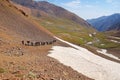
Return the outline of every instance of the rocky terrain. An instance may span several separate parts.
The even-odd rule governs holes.
[[[52,58],[47,56],[49,54],[49,50],[51,50],[52,46],[59,45],[66,46],[70,46],[58,40],[56,43],[50,45],[38,46],[26,46],[22,44],[22,41],[30,41],[34,42],[39,41],[39,42],[44,41],[50,41],[56,39],[52,36],[54,35],[39,25],[33,20],[23,11],[19,9],[9,2],[9,0],[1,0],[0,3],[0,80],[93,80],[72,69],[71,67],[65,66],[56,60]]]
[[[60,7],[50,3],[44,1],[36,2],[32,0],[11,0],[15,2],[12,2],[8,0],[1,0],[0,3],[0,80],[91,80],[96,79],[100,80],[115,79],[119,79],[119,65],[120,61],[119,59],[120,57],[119,52],[120,54],[119,33],[113,33],[119,36],[111,36],[111,35],[114,31],[109,32],[107,33],[106,31],[106,34],[110,34],[109,36],[99,32],[92,28],[91,25],[84,20],[73,13],[70,12]],[[106,77],[109,73],[111,77]],[[60,39],[65,39],[63,40]],[[65,41],[70,41],[68,42]],[[73,44],[70,43],[75,43]]]

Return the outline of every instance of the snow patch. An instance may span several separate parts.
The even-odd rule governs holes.
[[[53,24],[54,23],[48,21],[45,23],[49,24]]]
[[[115,43],[120,43],[119,41],[113,40],[109,40]]]
[[[106,49],[100,49],[102,50],[97,50],[97,52],[105,55],[115,59],[120,60],[119,58],[109,53],[108,54]]]
[[[110,38],[119,39],[120,39],[120,37],[110,36],[109,35]]]
[[[92,34],[89,34],[89,37],[93,37]]]
[[[101,44],[99,45],[104,46],[106,44]]]
[[[87,42],[88,45],[94,44],[91,42]]]
[[[75,70],[93,79],[98,80],[120,80],[120,64],[106,59],[96,55],[86,49],[70,43],[60,39],[56,37],[55,38],[57,39],[72,46],[72,47],[76,47],[75,48],[67,47],[57,46],[53,46],[51,52],[50,50],[50,54],[47,55],[51,57],[52,57],[58,60],[65,65],[70,66]],[[105,53],[106,51],[107,50],[102,51]]]
[[[96,35],[96,32],[92,33],[95,35]]]

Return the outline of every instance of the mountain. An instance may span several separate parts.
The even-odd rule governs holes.
[[[27,14],[33,17],[31,18],[41,25],[47,29],[51,32],[58,37],[62,38],[63,39],[71,42],[75,44],[83,44],[87,42],[92,40],[92,38],[88,35],[94,32],[96,33],[98,32],[94,29],[92,27],[89,23],[75,14],[61,7],[55,5],[51,3],[44,1],[38,1],[38,2],[31,0],[25,0],[27,1],[21,0],[12,0],[16,6],[24,11],[24,12],[29,13]],[[20,7],[21,6],[23,7]]]
[[[31,17],[34,20],[40,25],[41,25],[45,28],[51,32],[56,36],[62,39],[75,44],[83,46],[87,47],[86,46],[86,44],[89,45],[89,44],[95,47],[104,48],[110,48],[114,47],[115,48],[119,46],[115,44],[117,43],[112,42],[106,38],[105,34],[104,33],[100,33],[93,28],[90,24],[78,16],[71,12],[62,8],[51,3],[49,3],[45,1],[41,1],[37,2],[32,0],[25,0],[27,1],[21,0],[12,0],[17,7],[18,8],[22,10],[30,16],[27,17]],[[105,45],[102,45],[103,44]]]
[[[118,50],[114,50],[119,53],[118,43],[114,44],[110,41],[106,40],[103,35],[99,34],[93,29],[85,24],[80,24],[70,19],[57,17],[58,16],[54,17],[48,14],[43,11],[36,9],[30,8],[13,3],[11,1],[7,0],[1,0],[0,3],[0,80],[94,80],[92,79],[87,77],[83,74],[79,73],[70,67],[62,64],[57,60],[53,58],[52,58],[47,54],[53,54],[54,50],[57,56],[60,56],[56,53],[62,53],[68,55],[68,59],[70,55],[66,53],[71,52],[73,55],[70,56],[73,59],[71,56],[74,56],[74,51],[76,55],[78,55],[76,53],[83,53],[83,57],[77,57],[82,59],[77,60],[85,61],[87,65],[89,61],[89,56],[88,59],[84,56],[86,52],[91,55],[91,52],[81,47],[77,47],[77,49],[72,43],[70,47],[70,43],[64,41],[57,38],[57,42],[52,45],[47,45],[48,43],[47,41],[51,42],[51,39],[53,43],[54,37],[56,35],[58,36],[62,36],[62,38],[69,40],[74,43],[77,42],[76,44],[81,43],[80,46],[83,42],[83,44],[87,45],[88,41],[93,41],[88,43],[90,43],[94,43],[93,44],[103,48],[111,48],[112,46],[112,50],[117,47]],[[21,43],[24,41],[28,43],[32,41],[34,45],[34,43],[44,42],[47,44],[45,45],[41,45],[37,46],[33,45],[27,46]],[[87,46],[88,47],[89,47],[91,51],[95,53],[97,58],[96,50],[94,49],[91,50],[92,47],[92,44],[90,44],[91,46],[91,47]],[[115,60],[117,59],[113,59],[104,55],[103,55],[106,59],[108,58],[109,60],[118,62]],[[92,73],[95,69],[95,73],[97,68],[93,69],[92,70],[93,66],[92,66],[91,65]],[[87,70],[89,74],[90,72],[88,68],[85,72],[85,74]],[[74,58],[76,62],[76,60],[77,56],[76,56]],[[95,62],[92,65],[96,66]],[[54,35],[50,32],[53,32],[55,35]],[[101,55],[101,57],[103,56],[99,53],[98,55]],[[62,57],[60,57],[64,59],[66,58]],[[71,61],[71,59],[67,61]],[[44,29],[47,28],[48,30]],[[53,48],[58,47],[55,49]],[[79,68],[79,66],[77,63],[76,66],[77,64]]]
[[[72,80],[79,80],[77,79],[84,80],[93,80],[79,73],[71,68],[66,66],[62,64],[56,60],[50,57],[48,57],[48,52],[50,55],[50,50],[52,50],[53,45],[45,45],[35,46],[36,45],[30,46],[26,46],[22,44],[22,40],[24,40],[26,42],[32,41],[33,43],[34,44],[37,40],[37,43],[41,42],[45,42],[48,43],[45,41],[53,42],[54,39],[52,34],[47,30],[37,23],[26,13],[22,10],[13,5],[9,0],[0,0],[0,80],[32,80],[57,80],[62,79],[67,80],[71,79]],[[55,46],[61,45],[69,46],[59,41],[57,41],[54,45]],[[24,9],[29,11],[29,9],[25,8]],[[75,76],[73,77],[70,76]]]
[[[42,1],[36,2],[32,0],[25,0],[27,1],[23,0],[11,0],[13,1],[24,6],[28,7],[32,9],[36,9],[42,11],[48,15],[54,17],[65,18],[73,21],[80,24],[81,25],[89,27],[90,25],[85,21],[81,18],[74,14],[68,11],[63,8],[47,2],[46,1]]]
[[[23,38],[23,40],[29,40],[38,41],[42,41],[46,40],[53,39],[53,38],[50,32],[45,29],[37,24],[36,22],[29,18],[27,14],[23,11],[19,9],[10,3],[9,1],[4,4],[7,0],[3,0],[3,3],[1,0],[0,5],[1,3],[0,8],[0,23],[1,27],[2,27],[6,30],[8,30],[8,32],[12,32],[14,34],[18,35],[18,36]],[[21,39],[20,37],[19,39]]]
[[[112,25],[108,28],[108,31],[113,30],[120,30],[120,22],[116,23]]]
[[[89,26],[87,27],[91,26],[85,21],[81,18],[74,14],[66,10],[65,9],[50,3],[46,2],[47,1],[42,1],[36,2],[32,0],[25,0],[27,1],[23,0],[11,0],[17,3],[30,8],[35,9],[42,11],[47,14],[54,17],[64,18],[69,19],[84,26]]]
[[[105,16],[94,19],[91,19],[87,20],[93,27],[99,31],[105,31],[116,30],[120,30],[120,14],[118,13],[108,16]]]

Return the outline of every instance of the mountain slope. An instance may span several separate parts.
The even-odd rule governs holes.
[[[9,0],[0,0],[0,80],[57,80],[62,79],[67,80],[71,79],[72,80],[79,80],[77,79],[84,80],[93,80],[75,71],[69,67],[65,66],[54,59],[47,56],[50,50],[53,45],[37,46],[26,46],[21,44],[21,40],[29,40],[34,42],[39,41],[46,41],[53,40],[53,36],[50,32],[43,28],[34,21],[33,21],[29,15],[28,15],[23,11],[19,9],[10,3]],[[65,45],[64,43],[57,41],[55,45],[60,45],[64,44]],[[75,77],[70,77],[73,76]]]
[[[13,1],[24,6],[28,7],[32,9],[36,9],[44,12],[50,16],[55,17],[63,18],[71,20],[77,23],[82,25],[83,26],[89,26],[87,27],[91,26],[81,18],[74,14],[68,11],[63,8],[57,6],[53,4],[49,3],[45,1],[42,1],[36,2],[32,0],[26,0],[28,1],[20,0],[11,0]]]
[[[35,40],[42,41],[46,40],[53,39],[50,33],[46,30],[38,25],[36,22],[32,21],[33,20],[29,18],[28,15],[25,14],[24,11],[23,11],[12,5],[9,1],[7,2],[6,3],[4,2],[7,1],[8,0],[2,1],[0,3],[0,25],[4,27],[6,29],[19,36],[20,36],[25,39],[30,40]]]
[[[99,18],[88,20],[87,21],[95,28],[99,31],[105,31],[116,30],[120,30],[120,14],[118,13],[119,14],[115,14],[108,16],[104,16]]]
[[[120,22],[116,23],[112,25],[108,28],[108,31],[113,30],[120,30]]]
[[[17,2],[15,3],[17,5],[19,4],[18,8],[22,9],[22,10],[24,10],[24,8],[27,8],[27,10],[28,12],[27,12],[28,14],[31,15],[32,19],[35,20],[37,23],[39,23],[39,25],[41,25],[47,29],[55,35],[60,38],[75,44],[80,45],[86,47],[86,46],[94,46],[94,47],[98,47],[98,48],[107,48],[108,49],[108,48],[113,48],[113,47],[115,48],[118,47],[119,44],[116,44],[116,43],[112,42],[106,38],[106,36],[104,35],[104,33],[100,33],[95,30],[96,30],[91,27],[91,25],[89,25],[87,22],[82,19],[74,14],[62,8],[61,10],[61,7],[56,6],[54,4],[48,3],[48,2],[40,1],[40,2],[36,2],[32,0],[28,0],[24,2],[24,0],[20,0],[18,1],[18,0],[13,0],[14,2]],[[76,19],[75,20],[70,18],[74,18],[74,17],[77,17],[78,19]],[[78,20],[79,19],[79,21],[80,23],[76,22],[76,20]],[[56,14],[56,11],[58,11],[59,13]],[[70,14],[70,15],[66,15],[66,14]],[[22,7],[19,7],[21,5]],[[22,7],[25,7],[22,9]],[[29,11],[31,11],[30,13]],[[104,45],[102,45],[103,43]],[[34,5],[34,4],[36,4]],[[16,3],[17,3],[17,4]],[[39,5],[38,5],[39,4]],[[29,9],[29,10],[28,9]],[[60,13],[60,14],[59,14]],[[62,14],[61,14],[62,13]]]
[[[73,13],[70,12],[60,7],[50,3],[43,1],[36,2],[32,0],[28,0],[24,2],[24,0],[11,0],[13,1],[20,5],[22,5],[22,6],[30,9],[32,11],[30,12],[29,12],[33,19],[41,25],[43,26],[51,32],[55,34],[56,36],[68,41],[69,41],[76,44],[82,44],[80,45],[87,43],[89,41],[93,40],[93,38],[92,38],[88,35],[94,32],[97,33],[96,30],[91,27],[91,25],[84,20]]]
[[[27,14],[31,14],[31,12],[28,8],[23,7],[25,8],[23,9],[30,11],[30,13],[26,13],[22,10],[12,5],[9,1],[10,0],[1,0],[0,3],[0,79],[3,80],[61,80],[59,79],[66,80],[93,80],[75,71],[70,67],[65,66],[56,60],[52,58],[48,57],[48,53],[52,47],[53,45],[38,46],[25,46],[21,44],[21,40],[27,40],[40,41],[53,40],[53,35],[48,31],[40,26],[41,24],[38,25],[34,20],[38,21],[38,23],[42,23],[42,25],[46,25],[46,27],[48,26],[51,30],[51,32],[53,28],[53,31],[57,30],[59,35],[66,35],[71,38],[75,38],[73,40],[77,37],[78,41],[80,40],[85,41],[86,40],[96,39],[96,37],[94,38],[94,36],[100,35],[92,32],[95,30],[91,31],[89,31],[93,29],[91,29],[87,31],[87,27],[85,28],[82,26],[71,21],[63,19],[53,18],[51,20],[50,16],[49,18],[43,17],[45,18],[37,18],[29,15]],[[55,45],[54,43],[54,46],[71,46],[64,44],[66,43],[60,42],[59,43],[59,39]],[[61,50],[62,52],[62,48],[57,50]],[[58,28],[54,27],[57,25]],[[51,26],[52,24],[52,28],[50,28]],[[94,33],[92,34],[88,34],[90,33]],[[81,52],[84,53],[84,52],[85,51]],[[54,24],[57,23],[56,25]],[[74,28],[72,27],[75,26]],[[78,33],[73,33],[76,32]],[[80,36],[75,36],[78,35]],[[64,23],[64,27],[63,25]]]

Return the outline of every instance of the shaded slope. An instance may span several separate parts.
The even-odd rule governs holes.
[[[108,31],[113,30],[115,30],[120,31],[120,22],[119,22],[117,23],[116,23],[112,25],[108,28]]]
[[[114,15],[100,17],[95,19],[87,20],[91,25],[99,31],[105,31],[116,30],[120,30],[120,14],[119,13],[117,14],[112,14]]]
[[[4,27],[6,29],[7,29],[15,34],[16,34],[25,39],[33,40],[42,41],[53,39],[49,32],[41,27],[39,26],[26,15],[25,14],[22,10],[20,10],[14,6],[10,3],[8,2],[10,1],[4,0],[0,2],[0,25]]]

